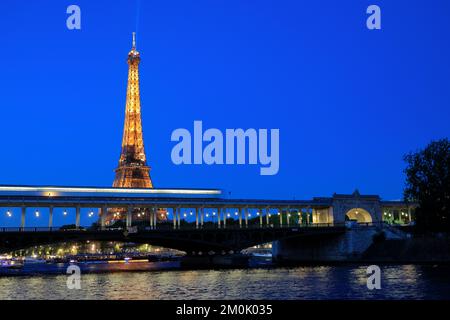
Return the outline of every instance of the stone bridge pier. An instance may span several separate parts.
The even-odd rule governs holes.
[[[375,234],[383,231],[388,238],[399,237],[393,231],[398,229],[388,226],[389,218],[399,224],[409,223],[413,221],[411,212],[415,205],[398,201],[382,201],[378,195],[362,195],[356,190],[351,194],[335,194],[330,198],[313,198],[314,202],[328,205],[317,206],[312,209],[312,223],[332,223],[336,225],[343,225],[348,221],[353,221],[358,223],[346,225],[345,232],[338,234],[332,234],[322,237],[311,236],[300,239],[283,239],[273,243],[273,256],[275,260],[282,261],[311,262],[357,261],[373,243]]]

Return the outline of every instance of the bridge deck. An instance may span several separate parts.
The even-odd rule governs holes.
[[[0,228],[0,252],[7,252],[37,245],[76,241],[113,241],[137,243],[146,243],[159,246],[176,249],[190,253],[195,252],[236,252],[255,245],[293,237],[310,236],[327,236],[345,233],[345,226],[339,225],[323,224],[321,225],[299,226],[249,227],[245,228],[234,227],[228,228],[205,228],[199,229],[191,227],[186,227],[178,229],[165,228],[151,229],[133,229],[129,230],[117,229],[101,230],[97,229],[75,230],[64,230],[53,228]]]

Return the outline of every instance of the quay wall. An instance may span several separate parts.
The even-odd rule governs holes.
[[[273,258],[275,262],[319,263],[349,262],[410,263],[450,263],[450,236],[439,237],[433,236],[415,236],[390,228],[365,227],[367,228],[349,228],[344,234],[324,237],[297,238],[273,242]],[[380,237],[381,232],[385,235]]]

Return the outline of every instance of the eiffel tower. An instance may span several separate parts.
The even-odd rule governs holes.
[[[121,154],[118,167],[115,171],[115,179],[112,187],[129,188],[154,188],[150,176],[150,168],[147,164],[144,147],[141,114],[139,82],[139,71],[140,55],[136,48],[136,39],[134,31],[133,36],[132,48],[128,55],[127,64],[128,62],[128,76],[126,102],[126,106],[124,127]]]

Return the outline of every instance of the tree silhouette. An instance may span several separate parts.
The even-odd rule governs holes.
[[[450,231],[450,141],[446,138],[438,141],[433,141],[424,149],[414,153],[407,154],[404,159],[408,165],[405,170],[406,178],[406,187],[404,191],[404,196],[406,201],[414,201],[418,202],[419,206],[416,211],[416,220],[417,228],[422,231]]]

